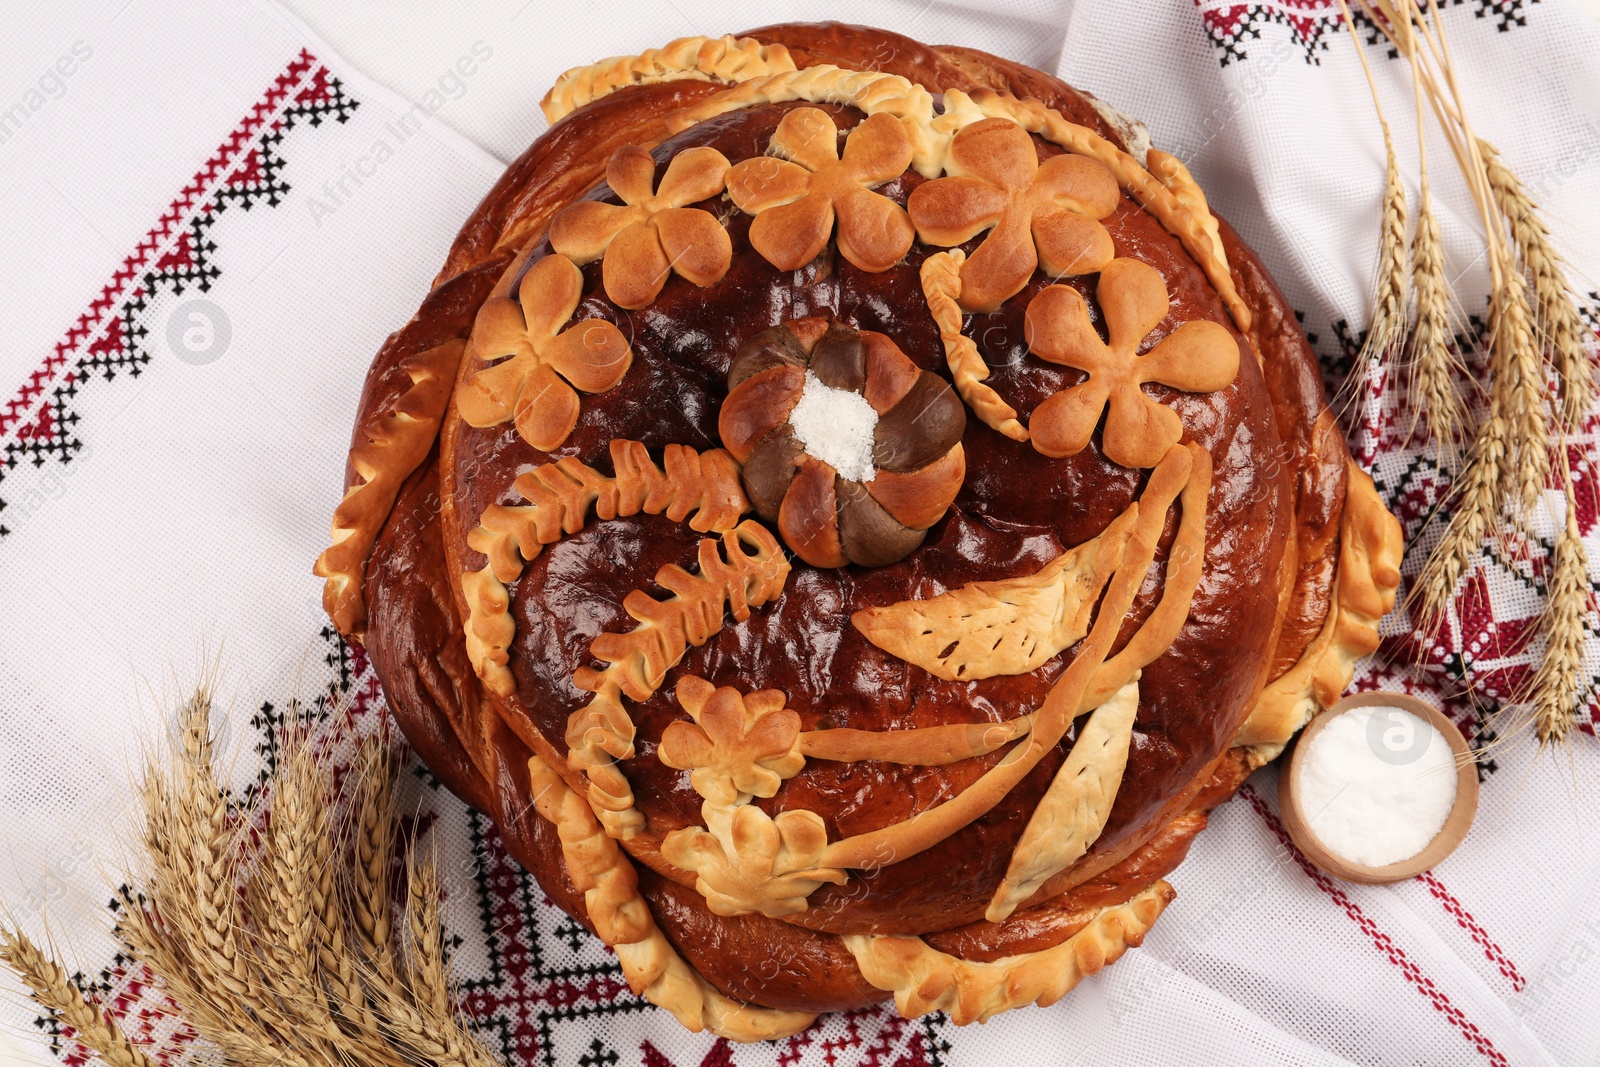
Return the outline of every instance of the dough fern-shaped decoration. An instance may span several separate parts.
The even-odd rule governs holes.
[[[664,514],[675,523],[687,520],[695,532],[726,532],[750,509],[741,487],[738,468],[723,449],[696,450],[674,443],[665,447],[661,466],[653,462],[642,442],[616,439],[608,445],[614,473],[610,477],[572,457],[536,467],[517,477],[512,486],[528,503],[524,505],[492,505],[484,510],[479,527],[468,534],[468,546],[487,555],[495,577],[503,583],[519,578],[523,564],[536,558],[545,546],[584,529],[591,506],[597,519],[606,520],[642,514]]]
[[[720,448],[702,452],[674,443],[664,449],[662,466],[656,466],[641,442],[615,439],[609,444],[614,473],[610,477],[570,456],[519,475],[512,485],[529,504],[490,505],[466,539],[469,547],[487,556],[487,566],[462,575],[462,592],[469,611],[465,624],[466,650],[478,676],[498,695],[510,695],[515,685],[507,663],[515,631],[506,584],[520,577],[525,563],[536,558],[545,546],[584,529],[591,506],[599,519],[607,520],[641,514],[664,514],[673,521],[687,521],[694,531],[723,533],[732,529],[749,507],[735,462]]]
[[[591,645],[591,655],[608,664],[603,670],[584,665],[574,672],[573,685],[596,696],[569,717],[566,736],[569,766],[589,777],[589,799],[610,834],[625,839],[643,828],[644,819],[635,807],[630,785],[616,762],[633,758],[634,726],[621,701],[624,695],[638,701],[648,700],[691,646],[698,646],[722,629],[725,611],[737,621],[749,619],[751,608],[772,600],[781,592],[791,566],[771,533],[750,520],[724,534],[720,542],[704,538],[698,548],[699,574],[692,574],[674,563],[660,569],[655,582],[675,595],[660,601],[637,589],[624,598],[623,609],[640,624],[627,634],[603,633]]]

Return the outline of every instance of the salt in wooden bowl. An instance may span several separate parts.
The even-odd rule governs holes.
[[[1280,765],[1279,803],[1284,826],[1294,844],[1318,869],[1341,880],[1363,884],[1385,884],[1406,880],[1433,868],[1456,849],[1469,831],[1478,806],[1479,788],[1475,755],[1453,722],[1443,713],[1415,697],[1399,693],[1377,691],[1347,696],[1310,722],[1300,733],[1286,766]],[[1369,866],[1346,859],[1326,847],[1310,827],[1310,821],[1300,807],[1297,786],[1302,760],[1316,734],[1334,718],[1353,709],[1372,706],[1401,708],[1434,726],[1452,748],[1458,773],[1456,799],[1441,829],[1423,849],[1409,858],[1382,866]]]

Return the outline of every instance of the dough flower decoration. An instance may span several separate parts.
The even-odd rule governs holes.
[[[797,774],[806,761],[799,751],[800,718],[786,707],[783,693],[771,689],[746,695],[731,687],[715,688],[704,679],[685,675],[675,687],[680,703],[696,722],[670,724],[657,751],[663,763],[676,769],[691,769],[691,784],[703,798],[702,813],[706,826],[675,830],[663,840],[662,855],[670,862],[696,874],[696,887],[713,913],[727,916],[758,913],[773,917],[805,911],[809,895],[824,882],[842,884],[845,872],[819,864],[828,842],[822,817],[812,811],[790,810],[773,817],[751,803],[752,796],[773,797],[784,780]]]
[[[1088,443],[1104,409],[1109,408],[1103,438],[1103,452],[1110,461],[1132,468],[1151,468],[1182,438],[1183,424],[1177,413],[1143,392],[1142,385],[1150,382],[1193,393],[1224,389],[1235,379],[1239,364],[1239,345],[1227,328],[1206,319],[1183,323],[1142,356],[1136,353],[1143,340],[1167,315],[1170,304],[1164,281],[1155,269],[1137,260],[1117,257],[1103,268],[1096,293],[1108,329],[1109,343],[1101,340],[1081,295],[1071,287],[1053,284],[1034,296],[1026,312],[1025,333],[1031,352],[1045,360],[1087,372],[1087,380],[1050,396],[1037,406],[1030,420],[1031,439],[1038,452],[1054,457],[1076,454]]]
[[[838,250],[851,264],[870,272],[882,272],[900,261],[910,247],[915,233],[905,209],[872,189],[901,176],[913,160],[913,147],[901,122],[884,112],[860,122],[847,136],[842,158],[838,149],[838,129],[832,117],[818,108],[802,107],[787,112],[771,138],[770,155],[738,163],[727,174],[727,192],[739,209],[756,216],[750,228],[750,244],[779,270],[796,270],[818,257],[837,227]]]
[[[660,852],[670,862],[696,874],[696,887],[713,913],[726,916],[756,913],[774,917],[806,911],[809,897],[823,882],[842,885],[846,878],[844,871],[819,865],[827,845],[826,830],[821,816],[808,810],[789,810],[773,818],[754,804],[734,807],[724,839],[700,827],[677,830],[667,836]]]
[[[693,147],[674,155],[656,187],[654,158],[645,148],[629,145],[615,151],[607,165],[607,183],[624,204],[618,205],[582,199],[561,210],[551,222],[549,236],[551,247],[581,265],[603,258],[602,279],[607,297],[621,308],[640,309],[654,300],[673,271],[702,288],[720,281],[730,267],[732,247],[728,232],[709,211],[686,206],[721,195],[730,163],[718,150],[708,147]]]
[[[458,391],[458,410],[469,425],[486,428],[512,419],[520,435],[534,447],[547,452],[561,446],[576,423],[581,408],[577,390],[600,394],[618,385],[633,360],[631,347],[613,323],[593,317],[568,326],[581,298],[583,281],[579,268],[562,254],[542,258],[529,269],[518,286],[518,298],[492,298],[485,301],[476,318],[469,344],[480,360],[506,359],[474,372]]]
[[[695,721],[671,723],[664,732],[657,752],[662,763],[677,770],[691,770],[691,784],[702,797],[715,804],[731,805],[747,801],[751,796],[772,797],[783,781],[797,774],[806,760],[799,750],[800,719],[797,713],[786,708],[786,697],[780,690],[764,690],[742,695],[732,687],[715,688],[702,679],[686,675],[676,686],[679,702]]]
[[[1040,163],[1031,137],[1020,125],[1006,118],[989,118],[963,128],[952,140],[943,176],[918,187],[907,200],[910,217],[922,242],[949,247],[961,245],[987,229],[988,235],[961,267],[960,305],[968,312],[992,312],[1024,287],[1037,266],[1054,278],[1099,272],[1115,255],[1111,237],[1099,220],[1111,214],[1122,197],[1117,181],[1103,164],[1081,155],[1062,154]]]
[[[944,378],[916,366],[887,336],[816,318],[797,319],[754,335],[737,351],[729,373],[729,394],[718,417],[723,446],[743,465],[742,482],[753,509],[777,526],[789,548],[814,567],[885,566],[909,555],[952,504],[964,478],[965,406]]]

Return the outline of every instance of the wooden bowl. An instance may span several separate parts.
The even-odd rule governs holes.
[[[1453,722],[1441,712],[1421,700],[1405,694],[1379,691],[1348,695],[1309,723],[1300,733],[1286,767],[1280,764],[1279,802],[1282,821],[1292,841],[1310,861],[1325,873],[1345,881],[1364,884],[1384,884],[1410,879],[1434,867],[1456,848],[1468,833],[1478,806],[1479,788],[1475,755]],[[1458,782],[1455,803],[1439,833],[1420,852],[1402,861],[1377,867],[1360,864],[1341,857],[1327,848],[1314,833],[1300,806],[1296,784],[1301,762],[1312,738],[1335,716],[1366,706],[1396,707],[1409,712],[1432,724],[1452,747],[1457,762]]]

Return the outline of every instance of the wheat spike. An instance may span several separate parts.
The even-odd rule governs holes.
[[[1453,452],[1466,415],[1453,378],[1457,362],[1451,350],[1454,315],[1449,282],[1446,276],[1443,246],[1425,182],[1420,195],[1412,258],[1416,314],[1411,345],[1411,395],[1420,412],[1425,410],[1430,429],[1441,452]]]
[[[1486,164],[1489,183],[1498,206],[1509,223],[1512,239],[1533,287],[1537,327],[1557,373],[1561,415],[1568,432],[1577,432],[1590,412],[1595,399],[1594,368],[1584,348],[1584,331],[1562,257],[1554,250],[1549,231],[1516,174],[1506,166],[1493,146],[1481,139],[1478,143]]]
[[[1502,495],[1518,504],[1525,511],[1533,511],[1550,477],[1550,440],[1544,365],[1533,331],[1525,277],[1513,264],[1507,262],[1502,283],[1491,296],[1489,323],[1491,354],[1490,419],[1504,419],[1508,425],[1510,462],[1502,469]]]
[[[146,891],[150,909],[124,922],[125,934],[144,934],[143,954],[129,941],[136,957],[150,961],[198,1027],[228,1038],[241,1056],[275,1047],[280,1041],[270,1022],[278,1010],[243,938],[244,919],[236,891],[237,837],[226,797],[215,775],[210,695],[202,688],[178,709],[179,735],[167,767],[153,768],[145,780],[146,850],[150,876]]]
[[[303,736],[288,741],[276,778],[264,851],[247,893],[247,908],[267,982],[275,992],[289,1028],[284,1036],[304,1044],[315,1058],[347,1059],[356,1049],[334,1022],[318,973],[322,931],[315,905],[317,887],[331,859],[323,777]]]
[[[408,889],[407,916],[410,939],[412,984],[421,1004],[440,1015],[448,1014],[451,996],[443,948],[442,924],[439,909],[439,891],[436,867],[432,861],[419,859],[414,853],[408,860]]]
[[[1373,300],[1373,311],[1364,340],[1348,379],[1352,399],[1358,397],[1375,370],[1383,365],[1404,343],[1407,331],[1408,273],[1406,250],[1407,200],[1387,125],[1384,121],[1383,128],[1387,157],[1377,277]]]
[[[398,983],[398,971],[393,949],[393,930],[390,891],[391,854],[395,838],[393,810],[394,768],[392,759],[382,744],[366,743],[358,753],[358,773],[353,818],[354,856],[349,889],[349,903],[358,945],[381,981],[391,985]]]
[[[1456,585],[1480,550],[1484,537],[1503,514],[1509,493],[1525,503],[1531,486],[1535,503],[1548,471],[1548,441],[1542,403],[1528,403],[1529,366],[1540,366],[1526,318],[1525,288],[1517,285],[1513,270],[1491,296],[1489,353],[1491,382],[1489,413],[1474,438],[1469,464],[1451,490],[1456,502],[1445,533],[1428,558],[1410,596],[1421,625],[1430,630],[1443,620]]]
[[[56,1020],[72,1030],[72,1039],[114,1067],[158,1067],[157,1062],[126,1036],[108,1012],[91,998],[61,967],[22,932],[0,926],[0,959],[22,979],[32,999]]]
[[[1542,626],[1547,645],[1530,684],[1529,697],[1534,727],[1541,746],[1567,741],[1577,713],[1585,630],[1584,621],[1589,609],[1589,589],[1586,554],[1577,524],[1575,501],[1568,483],[1566,522],[1555,545],[1555,559]]]
[[[361,964],[349,930],[351,920],[345,905],[346,895],[341,884],[341,860],[347,861],[348,851],[330,826],[328,805],[322,803],[317,810],[314,830],[318,844],[313,851],[313,869],[317,875],[309,885],[312,909],[317,929],[317,964],[331,1004],[336,1023],[351,1042],[373,1063],[399,1063],[371,1007],[360,975]]]
[[[1423,630],[1435,629],[1444,619],[1456,586],[1481,548],[1485,536],[1500,514],[1501,470],[1506,461],[1506,424],[1492,415],[1477,432],[1468,464],[1452,490],[1456,500],[1445,534],[1430,554],[1409,595],[1409,604]]]
[[[406,975],[397,983],[379,982],[378,1003],[392,1038],[430,1061],[459,1067],[497,1067],[497,1060],[456,1018],[444,950],[444,938],[439,906],[440,897],[436,867],[430,860],[421,859],[413,852],[407,858],[408,879],[406,913],[408,951]]]
[[[1403,346],[1407,334],[1408,264],[1406,252],[1407,198],[1401,178],[1389,125],[1383,112],[1373,75],[1357,36],[1349,9],[1344,0],[1339,0],[1340,9],[1363,69],[1384,139],[1386,168],[1382,206],[1378,269],[1371,316],[1367,333],[1344,387],[1353,402],[1376,370],[1394,351]]]
[[[396,832],[393,762],[382,742],[369,739],[358,748],[353,794],[354,841],[341,841],[328,775],[304,735],[287,737],[274,772],[252,807],[234,813],[215,773],[208,694],[202,690],[176,712],[180,729],[168,758],[150,765],[143,784],[145,871],[123,895],[125,904],[114,932],[130,956],[144,966],[197,1035],[221,1048],[223,1063],[243,1067],[421,1067],[502,1067],[498,1060],[457,1018],[445,956],[436,869],[409,850],[405,961],[397,950],[389,889]],[[0,961],[19,971],[40,1002],[113,1067],[154,1067],[154,1061],[123,1037],[113,1016],[91,1000],[56,963],[21,935],[0,928]]]
[[[1375,309],[1368,340],[1382,350],[1388,350],[1403,338],[1406,331],[1407,277],[1406,255],[1407,197],[1401,178],[1394,149],[1385,123],[1386,168],[1378,280]]]

